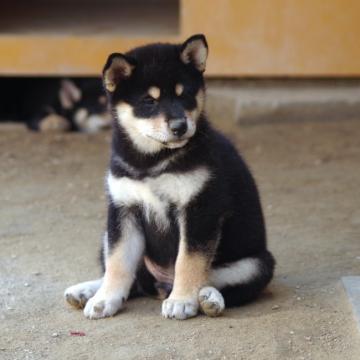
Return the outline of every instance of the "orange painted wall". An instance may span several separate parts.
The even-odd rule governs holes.
[[[0,74],[34,75],[98,75],[108,54],[114,51],[124,51],[134,46],[153,41],[181,41],[191,34],[201,32],[206,34],[210,47],[210,54],[207,75],[232,77],[243,76],[291,76],[295,77],[314,76],[360,76],[360,0],[180,0],[180,33],[176,36],[153,37],[149,36],[137,36],[129,37],[112,34],[108,36],[70,36],[15,34],[0,34]]]

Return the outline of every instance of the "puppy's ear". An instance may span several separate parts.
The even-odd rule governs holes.
[[[59,93],[59,98],[61,105],[64,109],[69,109],[73,108],[74,104],[81,100],[82,95],[81,91],[76,85],[74,82],[68,79],[65,79],[61,81]]]
[[[103,79],[106,90],[110,92],[114,92],[119,83],[123,80],[130,77],[135,67],[135,60],[128,57],[122,54],[118,53],[112,53],[108,58],[103,70]]]
[[[201,34],[197,34],[192,36],[183,43],[181,47],[180,53],[180,57],[182,61],[186,64],[192,64],[199,72],[204,72],[206,67],[206,62],[208,54],[208,47],[207,42],[205,36]]]

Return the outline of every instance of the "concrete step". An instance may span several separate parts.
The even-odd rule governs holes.
[[[358,329],[360,330],[360,276],[347,276],[342,278],[342,281],[348,297],[353,309],[354,316],[356,321],[358,325]]]
[[[305,120],[329,120],[360,117],[360,79],[338,80],[288,80],[262,80],[222,81],[210,80],[207,84],[207,111],[211,119],[215,121],[228,121],[242,124],[258,122]]]

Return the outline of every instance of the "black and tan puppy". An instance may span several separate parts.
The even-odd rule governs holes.
[[[106,99],[100,78],[69,79],[49,78],[0,78],[0,120],[6,120],[19,121],[26,124],[29,129],[42,132],[51,131],[61,132],[71,130],[86,132],[96,132],[104,128],[110,127],[111,122],[111,118],[110,114],[107,110]]]
[[[181,45],[155,44],[137,48],[125,54],[111,54],[104,68],[103,80],[114,116],[112,150],[107,186],[109,198],[107,230],[102,241],[102,257],[104,272],[103,278],[72,286],[65,291],[66,300],[74,306],[84,307],[84,315],[92,320],[114,315],[121,309],[129,296],[145,294],[163,296],[162,315],[167,318],[185,319],[197,315],[199,310],[211,316],[219,315],[226,306],[240,305],[256,298],[273,277],[274,259],[266,247],[266,236],[262,211],[255,183],[246,165],[229,140],[210,126],[204,113],[205,90],[203,77],[208,53],[207,41],[203,35],[194,35]]]

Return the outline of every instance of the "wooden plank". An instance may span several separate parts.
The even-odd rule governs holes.
[[[51,13],[46,19],[46,10],[38,19],[39,13],[33,13],[29,6],[20,13],[18,20],[12,23],[17,14],[13,11],[12,20],[0,21],[0,75],[98,75],[108,54],[115,51],[124,51],[141,44],[157,41],[182,41],[187,37],[197,32],[206,33],[210,46],[210,54],[207,71],[208,76],[235,77],[243,76],[260,77],[290,76],[295,77],[343,77],[360,76],[360,47],[357,42],[360,37],[360,2],[356,0],[271,0],[267,1],[259,0],[180,0],[180,30],[172,7],[162,9],[160,5],[146,7],[144,2],[135,1],[136,6],[120,12],[111,11],[115,3],[124,6],[123,2],[111,2],[107,0],[101,5],[107,9],[101,12],[98,7],[89,8],[90,2],[79,1],[81,6],[75,7],[76,1],[70,3],[76,9],[70,12],[65,8]],[[3,8],[0,18],[7,19]]]
[[[133,47],[154,41],[153,37],[131,38],[116,36],[33,36],[20,36],[9,35],[7,36],[0,36],[0,48],[1,52],[0,61],[0,74],[7,75],[30,75],[35,76],[40,75],[96,76],[100,74],[104,65],[108,55],[113,52],[123,52],[128,50]],[[158,37],[158,41],[177,41],[178,37]]]

